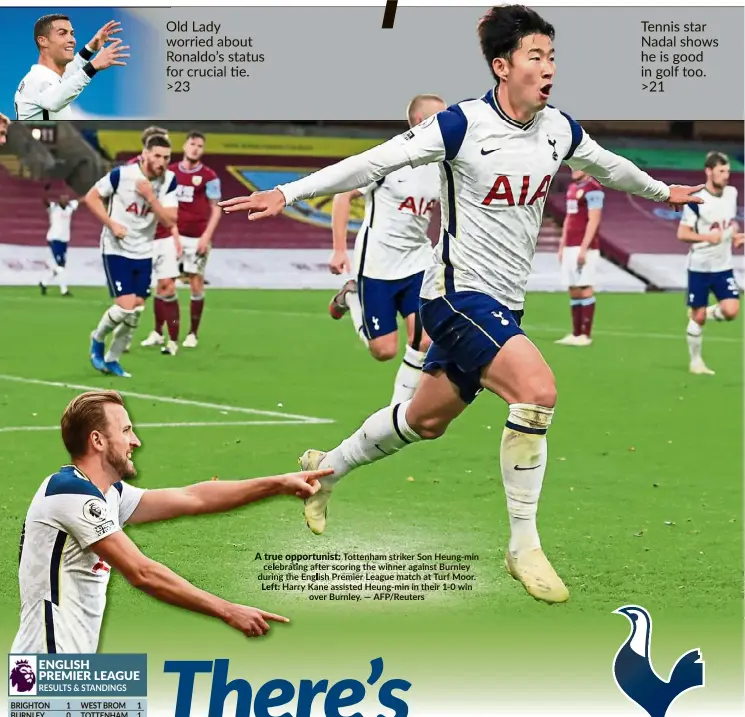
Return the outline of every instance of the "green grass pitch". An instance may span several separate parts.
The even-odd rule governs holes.
[[[568,298],[562,294],[529,295],[524,326],[554,370],[560,395],[549,437],[549,464],[538,518],[544,549],[571,590],[571,602],[560,608],[574,614],[610,611],[630,600],[699,620],[734,619],[742,613],[742,398],[743,392],[742,321],[705,327],[704,357],[716,376],[692,376],[687,372],[686,311],[681,294],[599,295],[593,346],[584,349],[553,345],[569,326]],[[208,291],[199,347],[171,357],[138,346],[151,329],[153,308],[148,304],[132,350],[121,362],[134,377],[118,380],[97,374],[88,363],[89,335],[109,300],[102,289],[76,289],[74,298],[62,299],[54,287],[44,298],[33,288],[0,289],[3,320],[0,347],[0,443],[4,477],[0,527],[0,612],[8,616],[6,642],[11,643],[18,606],[16,569],[19,531],[28,504],[40,482],[67,460],[56,428],[62,409],[77,390],[51,384],[114,388],[139,394],[126,400],[144,446],[134,455],[144,487],[183,485],[219,476],[222,480],[295,471],[298,457],[307,447],[330,449],[357,428],[368,415],[389,401],[398,361],[376,364],[353,334],[349,321],[334,322],[327,316],[328,291]],[[132,528],[129,533],[148,555],[169,565],[198,585],[231,599],[292,612],[298,598],[259,593],[254,562],[255,551],[283,552],[334,549],[478,553],[476,590],[458,598],[461,609],[520,614],[538,609],[502,568],[508,526],[497,456],[507,407],[497,398],[483,392],[441,440],[412,446],[394,457],[356,471],[341,482],[332,501],[328,533],[316,538],[305,527],[297,499],[278,498],[234,513]],[[110,611],[115,617],[131,611],[154,620],[176,612],[134,591],[114,575]],[[188,292],[181,290],[182,337],[188,329]]]

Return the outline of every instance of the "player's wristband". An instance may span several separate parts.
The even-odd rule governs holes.
[[[90,77],[88,78],[93,78],[96,73],[97,73],[97,69],[96,69],[89,60],[82,69]]]
[[[94,55],[94,51],[90,49],[86,44],[79,52],[82,59],[87,61],[91,59]]]

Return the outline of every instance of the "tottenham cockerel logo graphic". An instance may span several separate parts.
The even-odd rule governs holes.
[[[12,688],[11,692],[22,694],[31,692],[36,684],[36,676],[33,668],[28,660],[21,659],[16,661],[14,666],[10,672],[10,679]]]
[[[652,624],[651,616],[643,607],[628,605],[615,610],[614,613],[624,615],[632,625],[630,634],[617,653],[613,665],[613,671],[615,682],[628,698],[634,702],[651,717],[665,717],[671,704],[686,691],[704,685],[704,663],[699,649],[690,650],[678,659],[667,682],[659,677],[652,666],[650,651]]]

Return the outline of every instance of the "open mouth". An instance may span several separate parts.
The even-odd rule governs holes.
[[[539,91],[541,95],[544,99],[549,97],[552,87],[552,84],[546,84],[539,89]]]

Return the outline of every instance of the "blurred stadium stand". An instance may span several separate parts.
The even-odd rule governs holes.
[[[45,184],[52,183],[52,192],[67,186],[71,194],[81,196],[98,178],[139,151],[139,136],[146,123],[131,121],[106,122],[89,120],[72,123],[41,123],[37,126],[12,124],[7,145],[0,150],[0,243],[35,246],[43,243],[48,222],[42,201]],[[208,136],[206,162],[220,174],[225,197],[251,192],[248,180],[255,175],[271,181],[273,172],[306,173],[385,140],[407,128],[404,122],[288,122],[265,123],[235,121],[202,123],[170,122],[166,124],[174,139],[174,158],[178,158],[182,134],[195,128]],[[582,125],[605,146],[626,156],[657,178],[670,183],[699,184],[703,179],[703,160],[707,151],[716,149],[730,154],[733,172],[731,181],[743,197],[743,122],[591,121]],[[665,257],[684,255],[688,248],[674,237],[678,214],[668,207],[609,190],[601,230],[601,250],[606,258],[621,268],[640,263],[632,258],[644,254]],[[328,249],[331,241],[328,220],[330,201],[319,201],[303,216],[284,215],[276,220],[247,227],[244,216],[226,215],[221,223],[216,246],[226,248]],[[564,194],[570,175],[564,166],[552,184],[538,245],[538,252],[556,252],[564,216]],[[100,226],[83,206],[74,219],[74,245],[97,247]],[[440,218],[435,216],[430,234],[436,242]],[[655,289],[655,271],[641,277]],[[355,233],[350,230],[349,242],[352,246]]]

